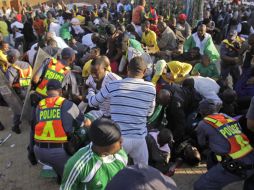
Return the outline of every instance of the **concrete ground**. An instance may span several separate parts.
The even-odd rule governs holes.
[[[22,134],[18,135],[11,131],[11,120],[12,114],[11,110],[6,107],[0,107],[0,121],[6,126],[5,130],[0,132],[0,139],[5,138],[10,132],[12,135],[4,144],[0,145],[0,190],[55,190],[59,189],[59,187],[54,179],[49,179],[41,177],[40,174],[42,167],[40,164],[33,166],[30,163],[27,158],[27,152],[26,148],[28,144],[29,140],[29,127],[27,123],[22,123]],[[179,190],[191,190],[194,182],[196,181],[201,174],[206,172],[205,165],[201,165],[201,166],[193,168],[184,167],[184,168],[177,169],[176,173],[173,178],[175,180]],[[227,190],[238,190],[242,189],[242,183],[235,183],[224,189]]]

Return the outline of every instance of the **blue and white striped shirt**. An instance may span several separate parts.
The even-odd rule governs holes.
[[[111,116],[112,120],[116,122],[120,127],[123,137],[132,138],[137,138],[144,137],[147,135],[147,131],[146,124],[148,115],[149,116],[153,113],[155,105],[155,101],[156,91],[154,86],[152,83],[144,81],[143,79],[129,78],[125,79],[111,82],[101,89],[101,91],[95,95],[96,94],[90,91],[87,97],[90,106],[97,106],[103,102],[110,96],[110,106]]]

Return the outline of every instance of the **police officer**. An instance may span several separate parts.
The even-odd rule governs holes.
[[[35,93],[31,93],[31,102],[33,109],[35,109],[39,101],[47,97],[47,85],[48,81],[52,79],[60,81],[63,91],[63,96],[66,98],[70,98],[74,100],[79,99],[79,91],[75,75],[71,71],[71,67],[75,59],[75,52],[70,48],[64,48],[61,53],[61,60],[57,60],[53,58],[49,59],[46,59],[32,78],[32,87],[35,91]],[[31,163],[31,164],[35,165],[37,163],[35,158],[34,153],[32,148],[34,144],[33,141],[33,136],[35,123],[32,119],[31,126],[30,144],[28,148],[28,157]],[[71,97],[68,96],[71,95]]]
[[[226,115],[221,113],[217,113],[217,107],[213,101],[205,100],[200,103],[199,107],[199,111],[204,118],[199,124],[197,128],[197,135],[200,146],[205,146],[207,142],[210,149],[212,153],[208,157],[207,167],[209,168],[208,172],[204,174],[195,182],[194,186],[194,190],[202,190],[206,189],[213,190],[217,190],[221,189],[227,185],[236,181],[244,180],[248,181],[249,177],[254,174],[254,152],[252,147],[249,143],[249,141],[245,134],[243,134],[240,126],[238,122],[234,119]]]
[[[35,118],[36,123],[35,127],[34,136],[35,143],[34,147],[34,151],[37,159],[44,163],[49,165],[53,167],[59,177],[63,175],[64,166],[66,162],[70,156],[66,152],[64,148],[66,145],[71,134],[74,130],[75,127],[81,127],[83,123],[83,119],[84,117],[76,105],[72,102],[62,97],[62,86],[59,80],[52,79],[48,81],[47,86],[47,94],[48,96],[40,101],[36,109]]]
[[[239,52],[243,42],[243,39],[238,36],[237,37],[237,32],[233,30],[231,30],[228,35],[227,39],[223,40],[221,44],[220,52],[221,60],[221,76],[223,80],[227,80],[226,79],[230,73],[233,79],[233,84],[235,85],[240,76],[239,63],[240,65]]]
[[[75,76],[71,71],[71,66],[72,66],[75,59],[75,51],[70,48],[64,48],[61,53],[61,60],[53,59],[55,58],[50,59],[46,59],[38,70],[35,74],[32,79],[33,87],[36,93],[39,97],[39,99],[45,98],[47,95],[47,84],[50,79],[54,79],[59,81],[62,85],[63,90],[67,93],[63,96],[67,97],[71,94],[72,98],[77,97],[80,95],[77,83]],[[69,95],[68,92],[72,92]]]
[[[10,85],[15,91],[22,101],[23,100],[24,100],[26,95],[27,89],[31,82],[32,70],[31,66],[27,62],[19,61],[20,54],[18,50],[14,49],[12,49],[7,52],[7,58],[10,65],[7,70],[6,73],[6,77],[8,80]],[[21,115],[18,112],[14,114],[12,131],[13,131],[18,134],[22,133],[19,127],[20,123],[21,123],[20,118]]]

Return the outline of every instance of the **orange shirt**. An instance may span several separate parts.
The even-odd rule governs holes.
[[[139,25],[141,24],[142,14],[145,10],[146,9],[142,6],[140,5],[136,7],[135,7],[132,14],[132,21],[135,25]]]

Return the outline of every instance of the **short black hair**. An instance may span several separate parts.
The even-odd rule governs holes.
[[[146,71],[147,66],[142,57],[138,56],[136,57],[135,57],[131,59],[129,64],[128,65],[128,71],[135,75],[140,75],[138,74],[144,73],[145,69]]]

